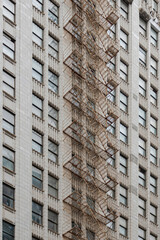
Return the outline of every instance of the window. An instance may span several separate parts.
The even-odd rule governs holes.
[[[59,41],[54,38],[53,37],[49,35],[48,38],[49,36],[49,49],[48,50],[50,55],[56,59],[57,61],[59,57]]]
[[[8,148],[4,146],[3,147],[3,166],[12,171],[14,171],[15,165],[14,167],[15,155],[14,151],[13,151]]]
[[[156,207],[151,204],[150,205],[150,221],[156,224],[157,222],[157,207]]]
[[[128,159],[122,155],[120,155],[120,172],[126,175],[127,175],[127,163]]]
[[[15,134],[15,114],[12,113],[6,109],[3,108],[3,122],[2,126],[3,124],[3,129],[4,129],[12,134]]]
[[[119,230],[120,234],[126,237],[127,235],[127,219],[126,219],[122,217],[120,217],[119,221],[120,219],[120,223]]]
[[[32,240],[39,240],[39,238],[33,237],[32,236]]]
[[[51,106],[49,104],[48,109],[48,123],[55,128],[58,129],[58,110],[57,110]]]
[[[147,36],[147,22],[145,21],[141,18],[140,17],[140,22],[139,29],[140,33],[145,37]]]
[[[156,31],[151,27],[151,42],[156,48],[158,45],[158,32]]]
[[[32,77],[38,81],[42,83],[43,81],[43,65],[38,61],[34,59],[32,61]]]
[[[32,185],[35,187],[40,189],[41,191],[43,188],[43,184],[42,179],[43,181],[43,171],[34,166],[32,166]]]
[[[114,57],[107,63],[107,67],[111,69],[109,70],[115,71],[116,69],[116,58]]]
[[[139,77],[139,92],[142,96],[146,97],[146,81],[141,77]]]
[[[120,76],[123,80],[127,82],[128,80],[128,67],[124,62],[120,61]]]
[[[158,2],[155,0],[153,0],[153,11],[154,9],[157,13],[158,11]]]
[[[57,233],[58,233],[58,213],[54,212],[50,210],[48,210],[48,229]]]
[[[145,67],[146,67],[147,57],[147,52],[141,47],[139,47],[139,60],[141,64]]]
[[[109,36],[113,39],[115,39],[116,35],[116,25],[112,25],[108,31],[107,32]]]
[[[89,175],[91,175],[93,177],[95,177],[95,168],[89,164],[87,162],[87,169],[89,173]],[[90,180],[89,176],[88,175],[87,181],[89,179]]]
[[[128,34],[126,34],[121,28],[120,33],[120,46],[127,51],[128,49]]]
[[[120,187],[120,203],[121,203],[126,206],[127,206],[127,189],[125,187],[121,186]]]
[[[157,120],[153,117],[151,115],[150,120],[150,132],[154,134],[155,135],[157,135]]]
[[[5,71],[3,71],[3,91],[4,91],[10,95],[10,96],[14,97],[15,95],[15,78],[11,75]]]
[[[48,194],[55,198],[58,198],[58,179],[57,179],[54,177],[50,175],[48,175]]]
[[[42,12],[43,10],[43,0],[32,0],[32,2],[33,6],[37,8],[38,10]]]
[[[59,24],[59,8],[56,4],[51,1],[49,1],[49,8],[48,15],[49,19],[51,19],[54,23]]]
[[[90,208],[94,211],[95,209],[95,200],[89,196],[87,196],[87,203]]]
[[[39,117],[40,118],[42,118],[43,114],[43,103],[42,99],[41,99],[34,94],[32,94],[32,113]]]
[[[145,127],[146,127],[146,111],[140,107],[139,108],[139,124],[140,124]]]
[[[87,240],[95,240],[95,233],[92,231],[88,229],[86,231]]]
[[[54,93],[58,94],[58,90],[59,78],[56,74],[50,71],[48,71],[48,85],[49,89],[53,91]]]
[[[146,215],[146,201],[140,197],[139,196],[139,201],[138,212],[141,216],[145,217]]]
[[[13,209],[14,209],[14,188],[11,187],[5,184],[3,184],[3,203],[4,205]]]
[[[120,109],[124,111],[124,112],[128,112],[128,98],[124,93],[120,92]]]
[[[108,157],[106,162],[114,167],[115,167],[116,156],[115,155],[115,151],[108,143],[109,152],[108,153]]]
[[[36,151],[41,154],[43,153],[43,136],[41,134],[34,130],[32,130],[32,149]]]
[[[146,172],[143,168],[139,167],[139,184],[143,186],[144,188],[146,185]]]
[[[114,135],[116,130],[116,125],[115,118],[111,116],[108,116],[107,121],[107,126],[108,124],[107,131]]]
[[[32,221],[38,224],[42,225],[43,215],[43,206],[39,204],[36,202],[32,201]]]
[[[151,174],[150,179],[150,191],[155,194],[157,193],[157,179],[153,176]]]
[[[151,72],[156,78],[157,76],[157,72],[158,64],[156,60],[152,57],[151,58]]]
[[[150,92],[150,99],[151,103],[157,106],[157,90],[153,87],[151,85]]]
[[[146,141],[140,137],[139,138],[139,154],[145,157],[146,157]]]
[[[157,149],[151,145],[150,148],[150,162],[151,162],[156,165],[157,163]]]
[[[121,0],[121,5],[120,12],[122,16],[126,19],[128,19],[128,15],[129,11],[128,5],[125,1]]]
[[[3,34],[3,53],[9,57],[13,60],[15,59],[15,40],[11,38],[11,37],[6,34]]]
[[[151,234],[150,235],[150,240],[157,240],[157,237]]]
[[[108,84],[107,89],[108,93],[107,94],[107,99],[114,103],[115,103],[116,96],[116,92],[114,86],[110,84]]]
[[[127,127],[121,123],[120,124],[120,140],[125,143],[128,143],[128,127]]]
[[[43,29],[37,25],[38,24],[33,23],[32,34],[32,41],[34,42],[41,47],[42,47],[43,43]]]
[[[49,150],[48,155],[49,160],[53,161],[54,163],[58,163],[58,145],[53,142],[49,140],[48,143],[48,152]]]
[[[11,224],[5,221],[3,221],[3,240],[14,240],[15,229],[14,225]]]
[[[145,240],[146,238],[146,230],[143,229],[139,227],[138,232],[138,240]]]
[[[13,22],[15,22],[15,3],[10,0],[3,0],[3,15]]]

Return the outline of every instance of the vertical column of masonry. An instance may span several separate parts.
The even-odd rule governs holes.
[[[2,132],[3,132],[2,129],[2,77],[3,63],[2,46],[3,29],[2,26],[3,19],[2,14],[2,1],[0,1],[0,21],[1,25],[0,30],[0,196],[2,196],[2,135],[3,137]],[[0,197],[0,239],[2,239],[2,197]]]
[[[144,228],[146,231],[146,239],[149,239],[150,231],[150,140],[151,142],[150,135],[151,135],[150,130],[150,112],[151,114],[150,107],[150,103],[149,99],[150,93],[150,62],[151,58],[150,45],[150,31],[151,25],[149,20],[147,23],[147,52],[146,67],[147,85],[147,91],[148,101],[146,101],[147,110],[146,115],[146,127],[148,131],[144,134],[144,138],[147,140],[146,143],[146,170],[147,168],[146,175],[146,185],[147,189],[146,200],[147,198],[146,207],[146,216],[148,220],[145,226],[142,225],[141,222],[140,217],[138,223],[140,227],[144,227],[146,228]],[[139,158],[139,164],[140,166],[144,166],[141,158]],[[139,186],[138,194],[142,196],[140,187]],[[139,105],[143,106],[142,105],[142,102],[140,101],[141,99],[139,98]],[[141,127],[139,127],[139,134],[142,135],[141,132]],[[141,45],[141,39],[139,39],[139,45]]]
[[[48,28],[48,1],[43,1],[44,3],[44,13],[45,13],[43,17],[44,31],[43,40],[44,56],[43,75],[43,99],[44,97],[43,104],[43,121],[44,126],[43,139],[43,154],[44,162],[43,181],[43,189],[44,193],[43,202],[43,223],[42,223],[44,228],[43,229],[43,239],[49,239],[48,236],[48,169],[49,171],[48,162],[48,33],[49,29]]]
[[[16,43],[16,99],[17,103],[16,107],[16,121],[15,125],[16,133],[16,183],[15,198],[16,220],[15,235],[15,239],[28,239],[31,232],[31,208],[32,210],[31,200],[32,184],[31,179],[32,174],[31,147],[31,141],[32,137],[31,133],[32,126],[31,119],[32,90],[31,86],[32,80],[31,67],[32,51],[32,31],[31,24],[32,20],[31,15],[31,1],[26,1],[20,0],[16,2],[17,6],[17,20]]]
[[[129,107],[130,111],[129,126],[129,135],[130,155],[130,159],[129,157],[130,165],[129,173],[130,178],[129,189],[128,189],[130,197],[129,196],[130,201],[129,203],[130,209],[128,226],[129,230],[129,238],[133,240],[138,240],[138,233],[137,229],[138,223],[138,194],[137,196],[138,188],[138,93],[139,65],[139,21],[137,21],[139,18],[139,0],[134,0],[130,6],[129,13],[130,13],[129,20],[130,23],[129,28],[130,37],[129,35],[129,50],[130,54],[129,63],[129,83],[130,87],[129,94]]]
[[[63,186],[63,157],[64,151],[63,132],[64,108],[63,110],[64,103],[63,96],[64,78],[65,78],[64,71],[63,59],[64,47],[63,37],[64,37],[63,21],[64,11],[64,0],[60,0],[59,2],[60,6],[59,11],[59,41],[59,67],[60,71],[59,82],[59,110],[60,108],[59,115],[59,160],[59,204],[58,208],[59,214],[59,239],[62,239],[63,229],[63,218],[64,220],[65,216],[63,216],[63,190],[62,192]]]
[[[158,146],[160,146],[160,100],[159,102],[160,98],[160,26],[158,26],[158,54],[159,58],[157,59],[159,59],[158,64],[158,82],[157,86],[158,92],[158,99],[157,103],[158,111],[158,120],[159,118],[158,125]],[[157,196],[158,194],[158,206],[157,217],[158,215],[157,220],[158,226],[160,225],[160,177],[159,178],[158,183]],[[158,177],[159,175],[160,176],[160,153],[160,149],[158,149],[157,161],[158,169]],[[158,227],[158,237],[156,238],[160,238],[160,228]],[[160,14],[160,2],[159,4],[159,16]]]

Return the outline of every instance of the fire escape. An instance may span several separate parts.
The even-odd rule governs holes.
[[[109,0],[66,0],[65,2],[71,5],[71,9],[64,19],[65,25],[64,24],[65,33],[71,40],[65,55],[64,62],[66,72],[71,80],[71,87],[64,94],[65,104],[69,104],[72,116],[64,130],[65,136],[69,138],[71,148],[67,156],[67,160],[64,160],[64,173],[68,176],[69,188],[64,189],[64,206],[69,207],[72,219],[70,225],[72,227],[63,234],[64,239],[72,239],[76,240],[80,239],[101,240],[113,239],[108,234],[109,225],[114,223],[118,215],[118,206],[112,199],[112,195],[118,182],[118,174],[110,170],[109,165],[109,161],[115,154],[118,150],[119,146],[118,140],[108,131],[109,127],[114,125],[119,115],[119,111],[116,105],[110,102],[109,96],[119,84],[119,75],[114,72],[108,67],[108,63],[115,57],[119,50],[119,41],[109,36],[108,32],[117,21],[119,17],[119,10],[116,2]]]

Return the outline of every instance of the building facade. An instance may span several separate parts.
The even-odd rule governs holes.
[[[110,240],[118,239],[143,240],[160,240],[160,202],[159,133],[160,124],[159,97],[160,84],[159,80],[160,70],[159,56],[160,36],[160,5],[159,0],[59,0],[2,0],[0,6],[0,141],[0,239],[9,240],[63,239]]]

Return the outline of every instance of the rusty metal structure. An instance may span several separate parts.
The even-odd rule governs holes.
[[[118,175],[111,168],[109,161],[119,149],[119,145],[118,141],[114,135],[110,133],[109,128],[114,125],[119,115],[119,110],[115,104],[109,100],[109,96],[119,84],[119,75],[113,71],[108,67],[108,63],[115,57],[119,50],[119,43],[117,39],[113,39],[108,33],[114,24],[115,25],[119,17],[119,9],[114,0],[69,0],[71,7],[69,12],[65,17],[64,30],[71,40],[64,61],[65,68],[71,80],[71,86],[64,94],[65,101],[70,107],[72,115],[68,124],[64,130],[65,136],[70,140],[71,150],[68,155],[69,157],[64,162],[64,172],[68,175],[69,189],[65,189],[64,194],[64,205],[69,208],[72,216],[71,228],[66,231],[63,235],[64,239],[72,239],[76,240],[81,239],[94,239],[101,240],[114,239],[114,237],[109,235],[108,229],[110,224],[114,224],[115,220],[118,215],[118,207],[116,203],[111,197],[118,182]]]

